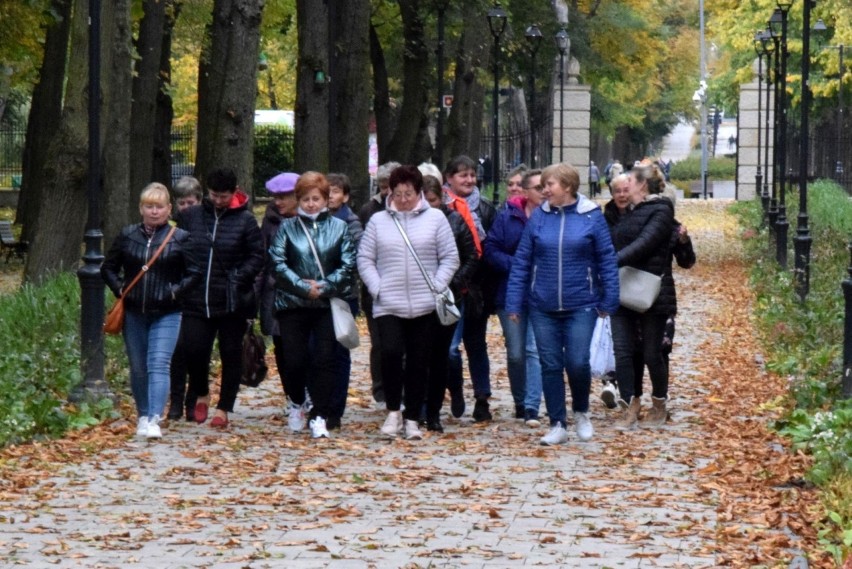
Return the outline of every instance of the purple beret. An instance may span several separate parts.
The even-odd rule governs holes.
[[[279,174],[265,182],[265,186],[269,193],[280,194],[293,192],[296,184],[300,176],[298,174],[289,172]]]

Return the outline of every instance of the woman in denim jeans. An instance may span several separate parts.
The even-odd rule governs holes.
[[[507,368],[511,392],[515,405],[515,418],[522,419],[531,428],[540,427],[539,412],[542,393],[541,368],[533,331],[529,323],[527,306],[522,312],[518,322],[511,320],[505,309],[506,289],[513,258],[531,213],[542,204],[541,170],[535,169],[524,173],[519,184],[524,195],[508,198],[505,206],[498,214],[490,231],[483,244],[485,259],[499,276],[495,300],[495,304],[503,332],[507,356]]]
[[[160,420],[170,391],[170,363],[180,329],[183,294],[201,280],[200,268],[192,261],[189,249],[190,234],[177,228],[160,255],[125,297],[125,317],[123,333],[130,366],[131,388],[138,414],[137,435],[150,439],[161,438]],[[171,201],[168,190],[160,183],[151,183],[143,190],[140,199],[142,222],[125,227],[114,241],[101,268],[102,277],[117,298],[122,296],[124,288],[148,263],[170,232]]]
[[[618,307],[618,276],[615,252],[606,222],[598,205],[578,193],[579,175],[575,167],[562,163],[549,166],[542,173],[544,203],[534,211],[525,229],[512,262],[507,289],[505,309],[512,321],[519,322],[526,303],[538,347],[542,371],[542,386],[552,430],[540,440],[542,445],[562,444],[568,440],[566,415],[564,372],[568,374],[576,432],[580,440],[590,440],[594,432],[589,416],[589,394],[591,385],[590,344],[597,317],[613,313]]]

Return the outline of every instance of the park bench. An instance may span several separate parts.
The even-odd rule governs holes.
[[[28,243],[25,241],[19,241],[13,234],[11,222],[7,221],[0,221],[0,255],[4,250],[6,254],[6,263],[14,254],[23,261],[28,248]]]

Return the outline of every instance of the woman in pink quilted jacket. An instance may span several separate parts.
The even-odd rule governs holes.
[[[372,216],[361,237],[357,262],[359,274],[373,299],[373,314],[380,334],[382,376],[384,380],[388,416],[381,430],[383,435],[394,439],[402,432],[407,440],[423,438],[417,424],[425,396],[433,326],[439,325],[435,313],[435,298],[403,237],[405,233],[437,291],[447,289],[459,265],[459,256],[451,228],[442,211],[430,207],[422,192],[423,176],[414,165],[395,168],[390,177],[390,192],[386,209]],[[405,412],[400,412],[403,388],[405,393]]]

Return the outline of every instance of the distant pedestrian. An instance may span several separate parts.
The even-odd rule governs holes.
[[[125,316],[123,335],[130,367],[130,382],[137,413],[137,436],[154,439],[162,437],[160,422],[168,398],[170,381],[169,368],[181,325],[181,311],[183,298],[201,279],[201,270],[194,261],[190,249],[191,236],[188,232],[170,227],[171,201],[168,190],[162,184],[152,183],[145,187],[140,196],[141,222],[124,227],[113,243],[101,267],[101,275],[117,299],[124,296]],[[137,275],[142,275],[135,286],[128,291],[124,290]],[[152,256],[164,245],[160,254],[152,263]]]
[[[732,151],[735,147],[736,143],[736,138],[733,134],[729,136],[728,141],[728,149]]]
[[[594,161],[591,161],[589,171],[589,179],[590,197],[593,198],[600,193],[600,172],[597,166]]]

